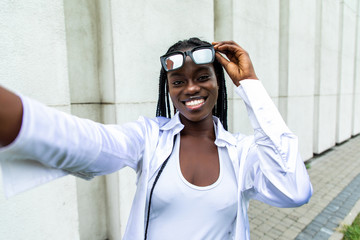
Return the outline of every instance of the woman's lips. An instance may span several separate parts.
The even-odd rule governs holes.
[[[192,99],[185,101],[184,102],[186,107],[191,110],[195,110],[200,108],[205,102],[205,99],[203,98],[198,98],[196,99]]]

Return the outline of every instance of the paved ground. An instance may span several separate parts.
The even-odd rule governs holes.
[[[286,209],[271,207],[260,202],[256,201],[251,201],[249,209],[249,216],[252,240],[262,239],[275,240],[289,240],[293,239],[300,240],[308,240],[315,239],[319,240],[326,239],[341,239],[335,229],[349,214],[352,209],[358,212],[358,208],[354,207],[359,205],[360,201],[360,135],[348,141],[317,157],[312,160],[310,169],[308,170],[314,189],[314,193],[309,203],[299,208]]]

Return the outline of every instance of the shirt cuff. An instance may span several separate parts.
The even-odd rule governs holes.
[[[68,174],[67,172],[59,169],[55,169],[44,165],[38,162],[31,160],[26,156],[22,154],[22,149],[26,141],[29,130],[30,121],[29,116],[29,108],[28,99],[25,97],[20,95],[23,106],[23,119],[21,128],[19,133],[15,140],[10,144],[4,147],[0,147],[0,164],[2,175],[2,182],[5,195],[8,198],[22,192],[53,180]]]

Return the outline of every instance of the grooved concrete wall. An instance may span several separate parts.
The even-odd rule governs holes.
[[[64,7],[62,1],[51,1],[0,1],[0,8],[0,56],[0,84],[16,91],[34,98],[46,104],[63,111],[70,112],[70,93],[68,77],[66,34],[64,22]],[[78,228],[79,224],[78,217],[77,193],[76,181],[74,177],[66,177],[11,198],[6,201],[4,194],[0,193],[0,239],[54,239],[58,240],[69,239],[80,239]]]
[[[360,99],[360,88],[359,3],[355,0],[311,0],[293,1],[283,0],[253,1],[215,0],[182,1],[168,0],[153,1],[143,0],[134,1],[114,0],[81,0],[50,3],[44,0],[20,1],[0,1],[0,55],[0,84],[6,87],[39,100],[46,104],[82,117],[90,118],[98,122],[119,124],[137,119],[139,115],[153,117],[155,113],[160,65],[159,57],[176,41],[196,36],[208,41],[234,39],[250,53],[257,73],[291,129],[299,136],[300,148],[304,161],[324,151],[360,132]],[[119,172],[88,182],[69,176],[6,200],[0,193],[0,239],[120,239],[124,232],[135,189],[135,173],[128,168]],[[229,127],[231,131],[252,132],[242,100],[233,93],[232,83],[228,80],[229,112]]]

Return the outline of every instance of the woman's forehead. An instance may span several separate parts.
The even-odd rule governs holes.
[[[178,51],[185,52],[191,50],[197,46],[188,46],[186,47],[181,47],[173,51]]]

